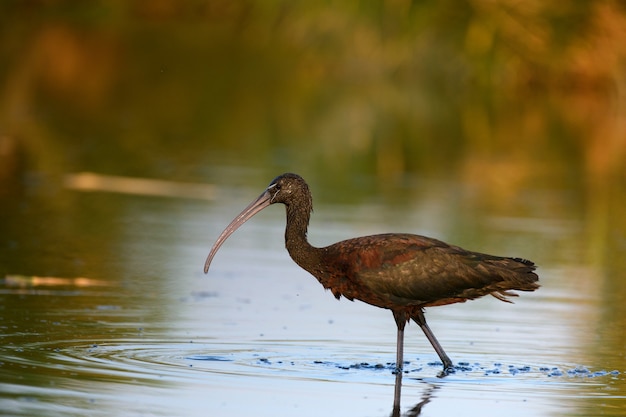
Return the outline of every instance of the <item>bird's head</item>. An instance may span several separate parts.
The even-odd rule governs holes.
[[[265,192],[270,194],[270,200],[269,204],[282,203],[288,206],[295,202],[303,204],[309,207],[312,207],[311,195],[307,184],[302,177],[292,173],[286,173],[277,177],[270,183]]]
[[[302,177],[292,173],[285,173],[275,178],[260,196],[252,202],[237,216],[236,216],[220,235],[214,244],[206,260],[203,272],[207,273],[211,262],[218,250],[228,237],[237,230],[240,226],[259,212],[268,206],[275,203],[282,203],[288,207],[292,207],[299,204],[307,214],[311,212],[312,208],[312,201],[310,192],[307,184]]]

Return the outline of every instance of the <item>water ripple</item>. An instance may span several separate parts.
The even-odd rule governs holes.
[[[345,378],[347,370],[353,375],[365,375],[388,374],[395,370],[395,362],[381,362],[372,353],[356,352],[335,353],[331,359],[318,359],[325,353],[309,349],[297,343],[246,343],[244,348],[239,344],[184,342],[169,342],[139,338],[96,343],[88,340],[73,340],[62,342],[40,342],[13,348],[11,353],[6,348],[3,354],[3,362],[23,366],[48,367],[78,373],[128,375],[141,375],[146,378],[165,375],[188,374],[189,369],[204,372],[225,372],[242,375],[263,374],[284,371],[299,373],[309,378]],[[494,376],[521,376],[537,378],[607,378],[620,376],[621,371],[614,369],[595,369],[579,364],[509,364],[486,361],[480,362],[460,361],[456,363],[454,377],[474,378]],[[404,362],[404,373],[424,377],[432,376],[441,369],[440,361],[418,360]],[[29,351],[47,352],[48,361],[35,360],[31,362]],[[356,356],[368,358],[364,361],[355,361],[351,359]]]

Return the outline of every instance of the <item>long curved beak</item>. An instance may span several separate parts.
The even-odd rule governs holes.
[[[221,246],[231,234],[235,232],[240,226],[260,211],[271,204],[272,195],[268,189],[261,194],[258,198],[251,203],[236,217],[231,222],[224,230],[217,239],[212,248],[205,262],[204,269],[204,274],[208,273],[211,262],[213,258]]]

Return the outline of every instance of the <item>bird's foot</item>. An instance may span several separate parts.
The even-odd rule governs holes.
[[[442,378],[451,374],[455,373],[455,368],[452,362],[448,362],[450,363],[444,363],[444,365],[443,369],[437,376],[440,378]]]

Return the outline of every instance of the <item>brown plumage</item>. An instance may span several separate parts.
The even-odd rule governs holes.
[[[287,250],[294,261],[313,276],[338,299],[342,296],[350,300],[357,299],[372,305],[391,310],[398,328],[396,368],[402,369],[404,327],[411,318],[420,326],[443,362],[445,374],[453,369],[452,362],[441,347],[426,322],[422,308],[467,301],[489,294],[503,301],[508,301],[507,297],[517,296],[512,290],[533,291],[539,287],[534,263],[525,259],[493,256],[470,251],[430,238],[418,235],[393,233],[368,236],[345,240],[323,248],[314,247],[307,242],[307,230],[312,209],[312,200],[308,185],[299,175],[287,173],[275,178],[263,193],[236,217],[219,236],[207,258],[204,269],[206,273],[215,254],[224,241],[243,223],[270,204],[281,203],[286,206],[287,222],[285,236]]]

